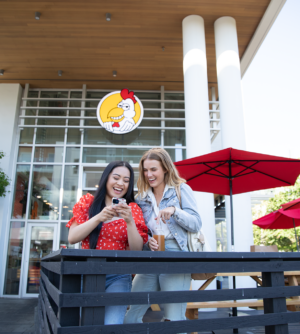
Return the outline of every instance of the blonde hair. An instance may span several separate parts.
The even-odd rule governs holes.
[[[160,162],[162,167],[166,172],[164,177],[164,181],[167,185],[175,187],[176,193],[180,201],[180,185],[187,181],[180,177],[176,168],[172,161],[171,157],[167,151],[159,147],[156,148],[153,148],[148,151],[144,153],[139,163],[139,175],[137,183],[138,191],[138,196],[142,196],[150,187],[150,186],[146,179],[145,179],[143,167],[144,167],[144,161],[148,159],[151,160],[155,160]]]

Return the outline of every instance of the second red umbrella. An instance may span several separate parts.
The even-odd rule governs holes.
[[[254,221],[253,220],[253,224],[259,226],[260,228],[267,229],[289,229],[294,227],[297,249],[299,252],[299,248],[296,231],[296,227],[300,226],[300,209],[290,210],[286,210],[280,209],[278,210],[270,213]]]

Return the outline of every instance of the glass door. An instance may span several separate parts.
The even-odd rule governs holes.
[[[57,224],[51,223],[28,223],[25,245],[25,259],[23,271],[22,297],[36,297],[39,292],[39,286],[41,263],[41,259],[53,251],[58,249],[57,240]]]

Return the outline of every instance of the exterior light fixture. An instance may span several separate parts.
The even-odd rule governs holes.
[[[116,77],[117,75],[117,71],[113,71],[113,77]]]
[[[41,19],[40,18],[41,13],[39,12],[35,12],[35,19],[37,20]]]
[[[110,13],[106,13],[106,19],[107,21],[111,21],[111,14]]]
[[[165,47],[162,47],[162,51],[165,51]]]
[[[61,77],[63,72],[60,70],[58,72],[58,76],[60,76]]]
[[[0,75],[3,76],[4,74],[4,70],[2,69],[0,69]]]

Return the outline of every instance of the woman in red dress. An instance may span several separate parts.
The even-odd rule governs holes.
[[[144,222],[142,211],[135,202],[133,189],[134,181],[134,175],[133,170],[128,162],[120,161],[113,161],[105,169],[100,180],[98,189],[95,195],[87,194],[81,197],[78,203],[76,203],[73,209],[73,217],[66,226],[70,228],[68,240],[72,244],[82,241],[82,249],[119,250],[142,250],[143,244],[148,241],[147,228]],[[131,292],[131,275],[106,275],[106,292]],[[105,310],[105,324],[122,324],[126,312],[127,306],[108,306]],[[112,197],[121,198],[125,198],[127,204],[119,204],[116,206],[112,206]]]

